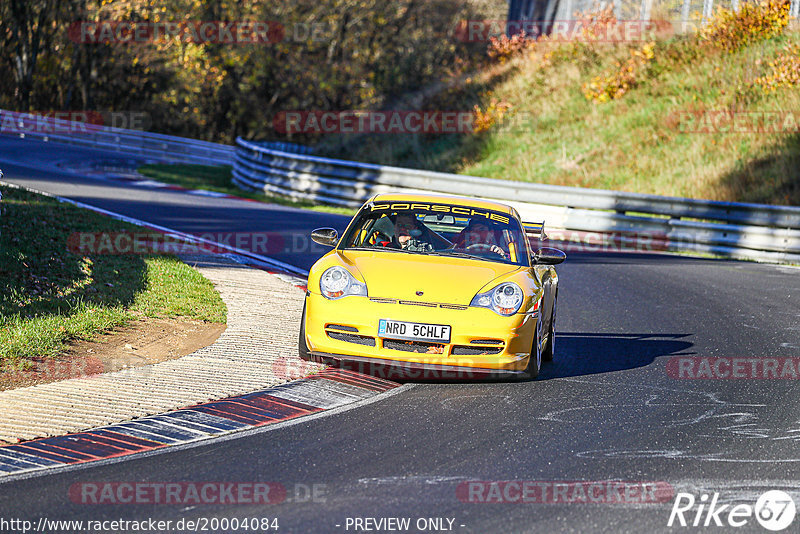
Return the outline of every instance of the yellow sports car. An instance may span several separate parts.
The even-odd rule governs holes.
[[[543,223],[523,225],[515,209],[496,202],[441,195],[405,194],[381,194],[369,199],[352,219],[340,240],[335,229],[323,228],[312,232],[314,242],[335,247],[314,264],[309,274],[299,340],[300,358],[342,366],[385,377],[459,378],[504,375],[537,378],[543,361],[553,358],[558,277],[553,266],[565,260],[564,252],[546,247],[531,253],[528,233],[543,239]]]

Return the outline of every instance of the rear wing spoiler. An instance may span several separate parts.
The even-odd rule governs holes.
[[[530,242],[534,240],[539,241],[543,241],[547,239],[544,229],[544,221],[540,222],[523,222],[523,228]]]

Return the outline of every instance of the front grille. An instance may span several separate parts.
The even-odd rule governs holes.
[[[468,306],[464,305],[449,304],[443,303],[436,303],[417,301],[401,300],[386,298],[380,298],[374,297],[369,300],[376,303],[395,304],[419,306],[435,308],[437,307],[445,309],[460,310],[462,311],[468,309]]]
[[[331,338],[337,340],[362,345],[371,346],[375,347],[375,339],[372,337],[350,334],[338,332],[330,331],[326,331],[327,335]]]
[[[452,347],[451,354],[454,355],[467,355],[471,356],[478,355],[489,355],[498,354],[503,351],[502,347],[483,347],[461,346],[457,345]]]
[[[370,298],[371,303],[372,302],[381,303],[393,304],[397,303],[397,299],[383,298]]]
[[[421,306],[428,307],[434,307],[434,308],[438,306],[436,303],[432,303],[416,301],[407,301],[401,300],[398,304],[407,305]]]
[[[446,304],[440,304],[439,306],[442,308],[446,309],[459,310],[465,310],[469,307],[464,305]]]
[[[437,343],[432,343],[412,341],[408,341],[388,339],[383,339],[383,348],[388,349],[409,352],[421,353],[440,354],[444,354],[444,345]]]
[[[329,324],[324,328],[329,329],[333,329],[342,331],[347,332],[358,332],[358,329],[355,327],[343,325],[333,324]]]

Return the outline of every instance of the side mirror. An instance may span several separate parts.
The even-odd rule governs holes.
[[[554,265],[562,263],[566,258],[566,254],[562,251],[558,249],[544,247],[537,250],[532,256],[532,260],[534,264]]]
[[[338,241],[338,234],[336,230],[332,228],[320,228],[312,231],[311,238],[315,243],[327,246],[335,246]]]

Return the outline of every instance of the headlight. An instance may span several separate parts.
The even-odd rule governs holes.
[[[470,306],[489,308],[500,315],[507,316],[512,315],[518,311],[524,299],[524,295],[521,289],[517,284],[510,282],[506,282],[501,284],[490,290],[476,295],[472,300]]]
[[[322,295],[329,299],[337,299],[345,296],[354,295],[367,296],[367,288],[365,284],[358,281],[345,269],[338,266],[327,269],[320,278],[320,288]]]

